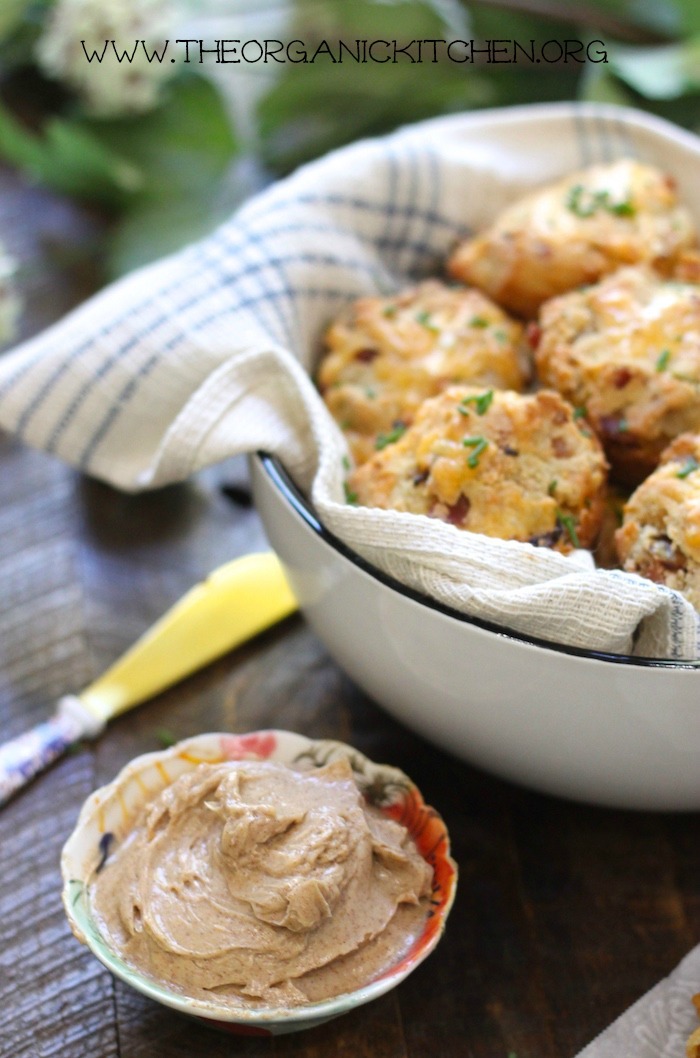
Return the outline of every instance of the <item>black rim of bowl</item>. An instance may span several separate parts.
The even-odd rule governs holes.
[[[563,654],[590,660],[640,667],[689,670],[700,669],[700,660],[639,657],[576,647],[527,635],[489,621],[460,612],[406,586],[399,581],[370,564],[322,525],[309,502],[293,481],[277,457],[258,451],[257,456],[266,474],[309,528],[324,542],[352,564],[387,587],[416,602],[460,622],[498,635],[504,638]]]

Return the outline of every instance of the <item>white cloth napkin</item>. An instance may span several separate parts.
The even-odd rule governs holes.
[[[385,138],[357,143],[312,164],[253,199],[212,236],[109,287],[54,326],[0,360],[0,426],[91,474],[128,490],[151,488],[187,477],[205,465],[242,452],[264,449],[279,456],[312,499],[321,520],[353,549],[400,581],[457,609],[534,636],[584,647],[680,660],[698,656],[698,614],[679,594],[619,571],[596,571],[560,554],[522,544],[486,538],[422,516],[352,507],[343,501],[345,443],[310,381],[320,334],[333,315],[352,298],[377,290],[388,291],[437,271],[458,235],[483,226],[516,193],[585,164],[630,154],[661,165],[677,177],[681,194],[700,219],[699,140],[666,123],[624,108],[557,104],[447,117],[411,126]]]
[[[577,1058],[686,1058],[686,1041],[699,1024],[697,1015],[691,1001],[693,994],[700,992],[700,945],[689,953],[667,978],[662,980],[593,1041],[578,1054]]]

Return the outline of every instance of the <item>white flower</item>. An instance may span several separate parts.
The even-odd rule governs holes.
[[[170,61],[175,58],[174,41],[179,35],[181,8],[179,0],[56,0],[37,47],[37,61],[46,73],[77,92],[90,112],[100,116],[116,116],[147,111],[157,104],[162,84],[177,71],[179,64]],[[170,38],[172,55],[166,52],[162,61],[154,58],[149,62],[147,54],[153,55],[154,47],[162,54],[164,42]],[[130,56],[119,61],[118,54]]]

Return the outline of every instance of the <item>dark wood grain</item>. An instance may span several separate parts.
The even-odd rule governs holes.
[[[447,756],[389,718],[340,671],[299,616],[295,616],[114,723],[97,743],[79,747],[0,812],[0,1058],[59,1055],[63,1058],[216,1058],[234,1053],[251,1058],[428,1058],[569,1058],[669,970],[700,937],[700,847],[697,817],[614,812],[569,804],[512,787]],[[462,877],[446,935],[435,954],[394,992],[318,1029],[277,1039],[230,1038],[165,1010],[115,981],[70,934],[60,904],[59,852],[88,793],[139,752],[158,748],[164,732],[179,739],[203,730],[245,730],[266,726],[287,727],[313,736],[341,738],[408,771],[447,819]],[[256,513],[231,499],[222,486],[245,483],[245,468],[239,460],[214,468],[184,485],[133,497],[79,476],[56,461],[6,438],[0,440],[0,730],[5,738],[44,718],[59,694],[78,690],[115,658],[193,582],[226,559],[266,545]],[[0,174],[0,235],[21,258],[28,305],[21,328],[28,335],[87,294],[90,269],[68,267],[56,250],[56,240],[74,241],[78,261],[88,261],[99,220]]]

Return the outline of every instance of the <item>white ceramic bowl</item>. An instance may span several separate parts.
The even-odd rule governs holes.
[[[137,757],[120,772],[113,782],[93,793],[84,804],[74,831],[64,846],[61,861],[64,907],[73,932],[112,973],[143,994],[171,1008],[233,1033],[271,1035],[312,1027],[378,997],[394,987],[430,954],[440,939],[455,893],[457,870],[450,856],[449,839],[444,823],[436,811],[425,804],[416,786],[399,769],[373,763],[354,749],[340,742],[313,740],[292,732],[269,730],[238,735],[221,733],[200,734],[164,750]],[[228,760],[265,759],[293,763],[301,758],[317,767],[339,757],[347,757],[363,794],[382,812],[404,824],[413,837],[420,852],[433,869],[433,896],[423,932],[403,958],[366,986],[330,999],[293,1008],[256,1008],[246,1012],[234,1011],[213,994],[210,1000],[192,998],[142,974],[122,960],[102,937],[91,913],[88,891],[89,882],[112,848],[126,836],[141,809],[176,778],[205,761],[215,763]]]
[[[372,567],[327,531],[277,461],[263,455],[250,459],[254,497],[271,544],[280,557],[305,616],[338,664],[372,697],[397,718],[443,748],[476,765],[539,790],[597,804],[628,808],[687,810],[700,809],[700,663],[647,660],[572,648],[537,640],[464,616],[415,593]]]

